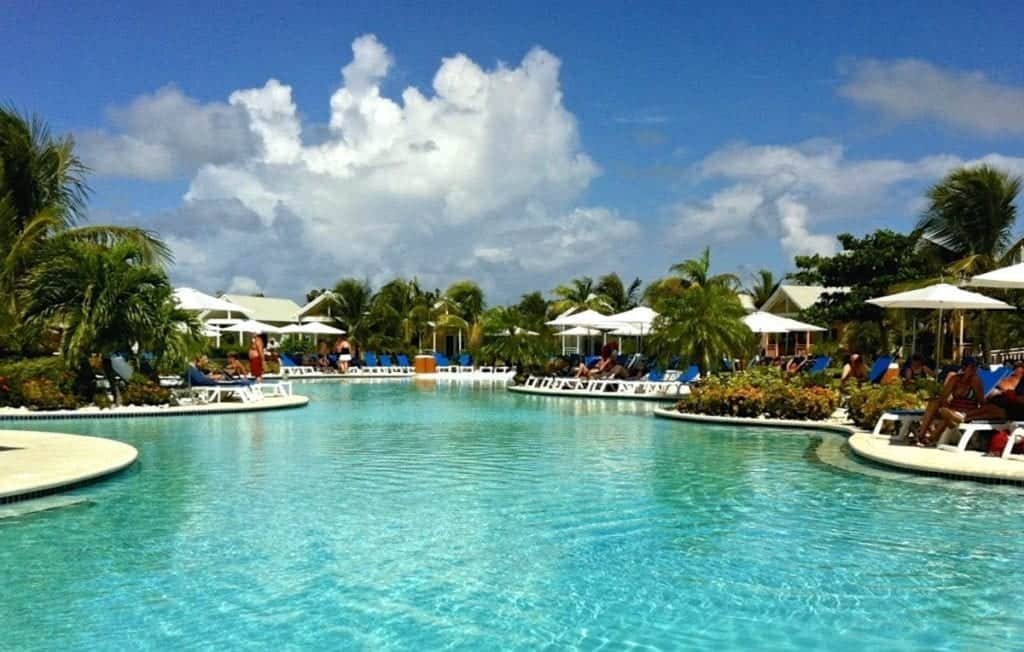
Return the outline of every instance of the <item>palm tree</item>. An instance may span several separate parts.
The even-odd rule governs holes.
[[[87,169],[73,152],[74,142],[69,136],[55,138],[39,118],[22,116],[12,109],[0,107],[0,332],[9,333],[20,326],[16,280],[26,276],[33,266],[41,262],[47,241],[60,234],[64,239],[107,246],[131,241],[146,264],[160,264],[170,259],[169,249],[153,234],[143,229],[117,226],[76,226],[84,216],[89,189],[85,179]]]
[[[90,376],[89,357],[95,353],[107,358],[112,354],[127,352],[133,348],[155,343],[174,326],[168,321],[177,316],[166,307],[172,292],[163,268],[147,263],[144,248],[133,242],[120,242],[105,246],[66,236],[57,236],[48,242],[39,260],[19,282],[18,292],[26,325],[36,331],[56,325],[62,332],[61,352],[69,369],[74,369],[82,379]],[[109,368],[107,374],[116,393],[117,384]]]
[[[1014,262],[1014,258],[1021,250],[1024,240],[1013,239],[1017,212],[1015,201],[1021,189],[1022,179],[987,165],[954,170],[927,191],[928,205],[916,228],[921,234],[921,243],[927,249],[934,249],[947,264],[947,271],[959,278],[977,275]],[[989,349],[989,330],[986,316],[980,316],[979,321],[983,354],[987,357]]]
[[[929,204],[917,225],[924,241],[938,247],[945,255],[946,260],[951,262],[950,271],[962,275],[976,275],[1010,263],[1024,241],[1014,239],[1013,232],[1017,215],[1015,200],[1020,191],[1022,180],[987,165],[954,170],[928,191]]]
[[[717,367],[723,358],[732,358],[748,352],[753,341],[753,334],[742,321],[745,312],[735,292],[723,284],[710,283],[690,287],[680,296],[664,300],[659,308],[661,314],[655,321],[651,345],[661,355],[680,355],[691,364],[698,364],[703,374]]]
[[[753,282],[747,292],[751,297],[754,304],[758,309],[765,304],[778,287],[780,282],[776,280],[772,271],[764,269],[761,269],[751,277]]]
[[[343,324],[349,335],[355,342],[358,347],[365,333],[364,319],[369,311],[373,295],[373,291],[369,281],[349,277],[340,279],[331,290],[332,313],[336,319]]]
[[[710,257],[710,248],[706,247],[699,258],[689,259],[674,265],[669,269],[674,273],[688,286],[705,286],[713,284],[725,286],[734,291],[740,284],[740,279],[734,274],[728,274],[710,275],[710,268],[711,264]]]
[[[599,294],[592,278],[585,276],[573,280],[569,283],[558,286],[551,292],[557,299],[549,305],[553,317],[572,309],[582,309],[587,308],[610,314],[612,309],[607,299]]]
[[[645,304],[659,312],[663,310],[659,307],[664,303],[671,300],[680,298],[685,291],[689,287],[681,278],[674,276],[657,279],[648,284],[643,293],[642,297]]]
[[[546,328],[545,323],[547,321],[548,307],[548,302],[539,291],[523,294],[516,308],[521,318],[521,326],[530,330],[538,332]]]
[[[638,277],[634,279],[627,289],[617,273],[610,273],[600,278],[596,287],[596,292],[605,299],[612,312],[617,313],[637,307],[639,304],[641,281]]]
[[[523,315],[514,307],[495,307],[484,313],[482,321],[486,332],[492,336],[489,342],[480,348],[480,353],[483,358],[492,362],[502,361],[515,366],[521,371],[539,369],[547,362],[553,350],[550,344],[550,339],[541,335],[531,335],[524,332],[522,325]]]

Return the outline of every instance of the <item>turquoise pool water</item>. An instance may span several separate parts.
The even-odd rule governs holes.
[[[273,413],[168,419],[71,421],[9,426],[111,436],[139,447],[141,463],[125,474],[75,492],[81,504],[0,519],[0,648],[21,650],[233,648],[498,649],[574,648],[719,649],[1019,649],[1023,630],[1024,490],[936,481],[905,482],[848,472],[820,462],[815,450],[826,435],[698,426],[652,419],[646,406],[513,395],[502,389],[405,384],[308,384],[299,389],[313,398],[308,408]]]

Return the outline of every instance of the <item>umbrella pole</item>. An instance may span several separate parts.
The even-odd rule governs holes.
[[[964,314],[961,310],[959,330],[959,360],[962,361],[964,356],[965,349],[964,338]]]
[[[936,347],[936,362],[937,368],[941,366],[942,356],[942,346],[943,340],[942,323],[942,317],[943,311],[940,306],[938,314],[937,342]]]

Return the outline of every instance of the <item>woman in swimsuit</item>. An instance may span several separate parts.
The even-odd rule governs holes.
[[[935,446],[943,433],[950,427],[955,427],[965,420],[967,413],[976,411],[985,398],[980,379],[977,373],[978,363],[972,357],[964,358],[961,371],[949,374],[939,396],[929,402],[919,431],[918,446]],[[941,419],[935,422],[936,414],[941,415]]]
[[[257,382],[261,382],[264,372],[263,368],[264,358],[263,339],[261,335],[253,335],[248,354],[250,366],[250,373]]]
[[[339,367],[342,373],[347,373],[352,357],[352,348],[346,337],[341,337],[338,343],[338,353]]]

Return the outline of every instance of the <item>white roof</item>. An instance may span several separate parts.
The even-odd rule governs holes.
[[[306,318],[310,312],[326,300],[335,296],[330,290],[326,290],[309,302],[300,308],[297,312],[299,318]]]
[[[626,311],[608,316],[606,320],[610,322],[617,322],[641,327],[649,329],[654,320],[659,316],[659,313],[648,307],[644,306],[639,306]]]
[[[268,333],[276,333],[281,331],[276,326],[253,320],[247,320],[221,329],[222,332],[237,332],[257,334]]]
[[[738,293],[737,296],[739,300],[741,305],[745,311],[749,313],[757,310],[757,306],[755,304],[752,296],[748,294],[744,293]]]
[[[252,312],[250,308],[207,294],[193,288],[184,287],[174,289],[173,295],[180,308],[187,311],[200,312],[233,312],[248,315]]]
[[[759,309],[766,312],[771,312],[776,303],[787,300],[795,306],[798,311],[807,309],[814,305],[824,293],[849,293],[849,287],[834,287],[812,286],[780,284],[772,294]]]
[[[256,297],[244,295],[226,294],[222,298],[251,309],[249,316],[253,319],[264,322],[284,324],[296,322],[301,307],[290,299],[267,297]]]
[[[1006,288],[1024,288],[1024,263],[1020,263],[975,276],[970,281],[967,285],[979,287]]]
[[[978,293],[967,291],[946,283],[940,283],[923,288],[899,293],[883,297],[868,300],[868,303],[887,308],[932,309],[963,309],[967,310],[976,309],[980,310],[989,309],[1013,309],[1013,307],[1003,302]]]

